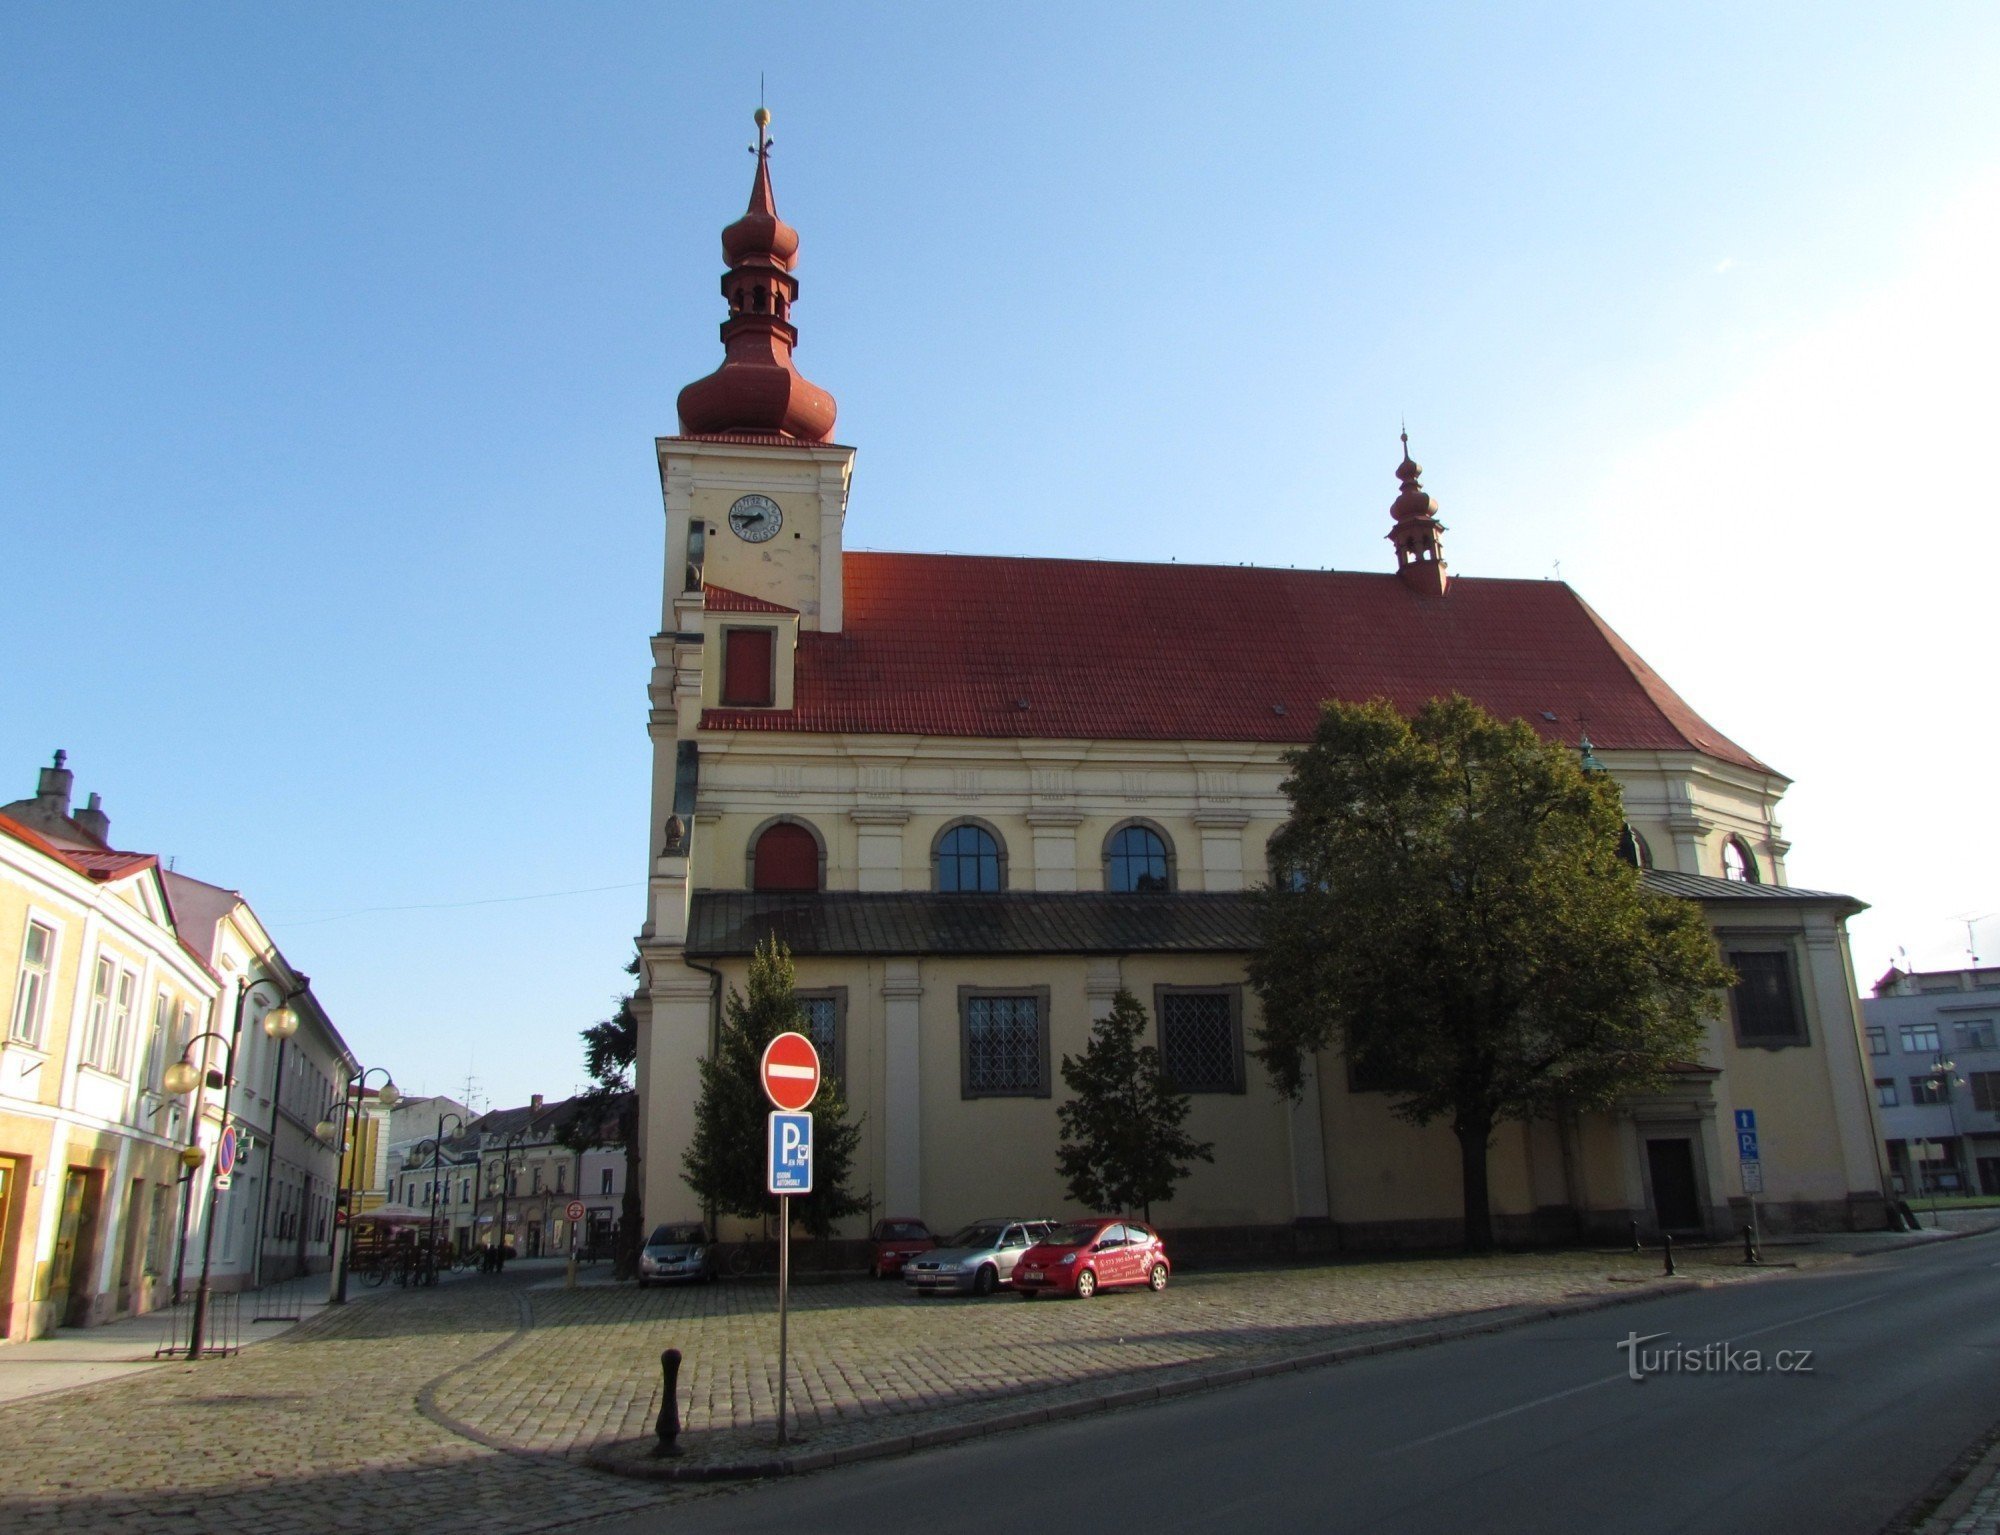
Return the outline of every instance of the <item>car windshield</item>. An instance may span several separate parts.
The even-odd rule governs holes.
[[[1003,1228],[997,1225],[978,1224],[964,1228],[952,1235],[944,1245],[950,1248],[984,1249],[993,1247],[998,1244]]]
[[[1082,1246],[1094,1241],[1102,1226],[1100,1222],[1058,1223],[1041,1239],[1044,1244],[1055,1246]]]
[[[703,1229],[699,1226],[674,1226],[664,1225],[655,1229],[646,1245],[655,1247],[666,1246],[697,1245],[704,1241]]]
[[[916,1240],[927,1239],[930,1235],[927,1229],[918,1222],[883,1222],[879,1240]]]

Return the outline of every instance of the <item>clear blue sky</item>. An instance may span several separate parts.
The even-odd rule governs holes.
[[[470,1071],[493,1103],[568,1091],[582,1075],[574,1031],[608,1012],[642,909],[647,638],[656,623],[662,513],[650,439],[674,428],[674,394],[719,359],[718,230],[743,207],[759,71],[768,77],[780,209],[802,231],[801,366],[840,399],[839,438],[860,448],[849,540],[870,547],[1383,568],[1397,424],[1406,415],[1460,573],[1567,578],[1712,721],[1798,781],[1783,807],[1794,881],[1875,902],[1854,932],[1864,982],[1903,944],[1921,964],[1962,962],[1965,916],[2000,911],[1990,785],[1996,735],[1989,591],[1996,550],[2000,230],[2000,9],[1990,5],[1264,6],[18,5],[0,15],[0,510],[4,510],[0,799],[23,794],[58,745],[112,814],[114,839],[249,894],[363,1056],[414,1089],[454,1091]]]

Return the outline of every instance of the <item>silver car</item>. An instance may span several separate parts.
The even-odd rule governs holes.
[[[977,1221],[948,1237],[937,1248],[914,1255],[903,1264],[904,1284],[920,1295],[948,1292],[989,1295],[1008,1282],[1021,1255],[1053,1229],[1052,1221],[1002,1218]]]

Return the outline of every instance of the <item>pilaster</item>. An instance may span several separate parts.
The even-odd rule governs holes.
[[[919,960],[896,959],[886,962],[881,992],[884,1003],[884,1160],[885,1214],[915,1216],[922,1211],[920,1005],[923,990]]]

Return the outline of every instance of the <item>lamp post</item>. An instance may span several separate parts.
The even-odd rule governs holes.
[[[429,1249],[431,1266],[434,1272],[437,1264],[437,1247],[436,1236],[438,1207],[441,1185],[441,1153],[445,1120],[455,1120],[459,1134],[463,1134],[465,1127],[463,1117],[455,1113],[441,1113],[438,1117],[436,1131],[433,1141],[433,1178],[430,1194]]]
[[[220,1042],[224,1051],[222,1121],[224,1136],[232,1130],[231,1109],[237,1052],[240,1045],[245,1011],[250,993],[260,985],[273,987],[280,997],[263,1015],[262,1026],[268,1037],[282,1041],[295,1033],[299,1022],[288,1004],[306,990],[303,986],[290,992],[273,979],[246,979],[238,988],[231,1029],[228,1037],[210,1030],[188,1041],[181,1058],[163,1071],[162,1084],[167,1091],[184,1096],[214,1076],[214,1070],[198,1071],[189,1058],[196,1045],[210,1039]],[[230,1170],[221,1168],[218,1154],[217,1169],[210,1174],[208,1207],[204,1224],[201,1269],[190,1326],[188,1353],[191,1360],[200,1358],[205,1347],[218,1182]],[[192,1177],[199,1164],[199,1106],[197,1102],[194,1129],[197,1142],[182,1152]]]
[[[359,1115],[367,1092],[366,1076],[380,1070],[385,1080],[375,1093],[378,1104],[390,1109],[402,1097],[385,1067],[359,1069],[346,1083],[340,1108],[344,1116],[340,1198],[336,1210],[336,1237],[340,1238],[328,1303],[338,1305],[347,1303],[347,1277],[353,1237],[353,1194],[360,1153]],[[323,1140],[332,1138],[336,1128],[331,1118],[316,1125],[315,1134]],[[344,1227],[339,1220],[342,1210],[347,1215]]]
[[[1933,1081],[1945,1099],[1952,1131],[1949,1159],[1956,1186],[1962,1193],[1966,1182],[1960,1161],[1961,1143],[1956,1121],[1954,1085],[1962,1085],[1964,1079],[1955,1076],[1956,1062],[1940,1053],[1932,1063]],[[1934,1221],[1936,1216],[1936,1204],[1934,1195],[1933,1204]]]

